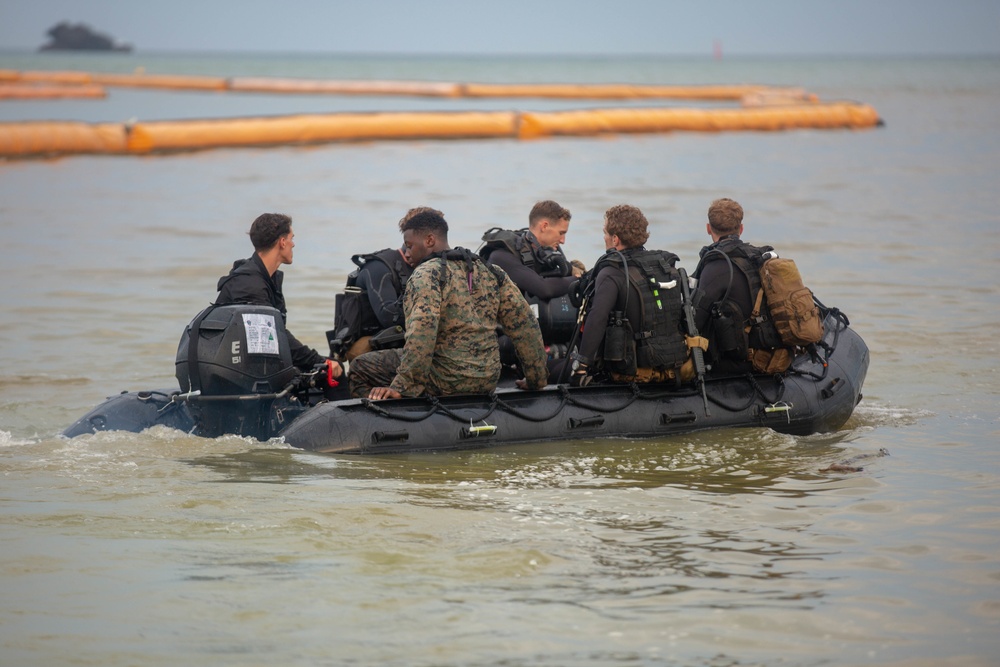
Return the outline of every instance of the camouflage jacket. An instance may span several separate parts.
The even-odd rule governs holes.
[[[501,374],[496,326],[500,325],[513,342],[530,388],[541,388],[547,384],[546,354],[539,325],[524,297],[502,269],[489,267],[478,257],[461,248],[448,252],[449,257],[465,252],[468,261],[431,257],[416,267],[406,286],[403,305],[406,321],[406,339],[401,361],[391,387],[405,396],[493,392]]]

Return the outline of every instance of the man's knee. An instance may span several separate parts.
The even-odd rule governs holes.
[[[399,363],[400,357],[397,350],[379,350],[360,355],[351,363],[350,382],[351,395],[355,397],[366,397],[371,388],[378,386],[388,386],[395,376]]]

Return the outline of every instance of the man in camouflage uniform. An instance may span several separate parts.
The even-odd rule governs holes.
[[[357,357],[351,366],[350,383],[352,396],[377,399],[427,395],[439,396],[460,393],[488,393],[495,390],[501,373],[496,328],[499,324],[511,338],[525,374],[525,387],[542,389],[547,383],[546,353],[538,323],[521,293],[502,269],[487,266],[478,256],[463,248],[450,249],[447,237],[448,225],[438,212],[427,211],[412,218],[402,227],[407,260],[416,267],[406,286],[403,305],[406,323],[405,348],[374,351]]]

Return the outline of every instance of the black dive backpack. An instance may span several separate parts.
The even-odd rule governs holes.
[[[523,264],[543,277],[565,277],[571,275],[572,268],[562,251],[558,249],[538,246],[529,242],[527,235],[529,230],[525,229],[515,231],[505,230],[498,227],[493,227],[485,232],[482,237],[483,243],[476,253],[485,260],[489,261],[490,256],[496,249],[505,249],[519,259]]]
[[[367,292],[357,284],[360,270],[370,261],[380,261],[388,266],[395,290],[401,295],[412,270],[402,259],[397,249],[389,248],[373,253],[352,255],[351,260],[358,268],[349,273],[343,293],[335,295],[334,329],[326,332],[332,357],[341,359],[356,341],[365,336],[373,336],[381,331],[382,327],[371,305]]]
[[[671,252],[639,250],[625,253],[615,251],[604,256],[594,268],[595,277],[604,264],[624,269],[626,277],[624,301],[626,305],[622,311],[613,311],[606,332],[604,361],[607,370],[633,376],[637,367],[662,371],[678,369],[688,358],[688,346],[680,325],[683,315],[683,298],[680,273],[675,267],[678,257]],[[642,322],[631,324],[627,318],[627,300],[633,287],[641,298]],[[616,350],[617,340],[622,340],[625,347],[623,355]]]

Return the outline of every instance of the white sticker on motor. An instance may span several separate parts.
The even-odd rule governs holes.
[[[246,354],[264,354],[279,355],[279,346],[274,316],[269,314],[261,314],[246,313],[242,314],[246,335]]]

